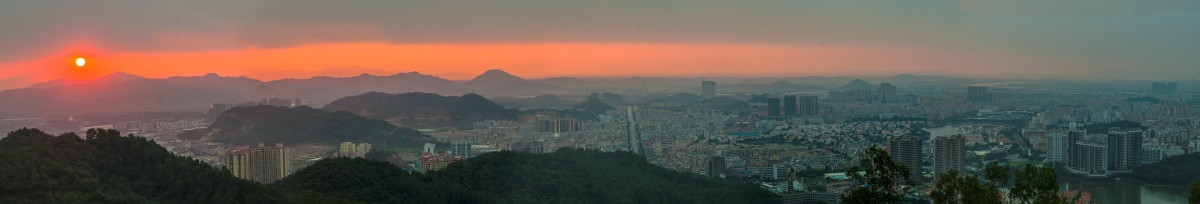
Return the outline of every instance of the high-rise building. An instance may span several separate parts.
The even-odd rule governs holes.
[[[244,179],[260,183],[267,184],[283,178],[289,174],[288,168],[291,162],[287,157],[287,148],[282,143],[278,143],[273,147],[264,146],[263,143],[259,143],[257,147],[242,146],[226,152],[226,168],[235,176]]]
[[[818,96],[812,95],[803,95],[799,97],[799,114],[806,117],[817,116],[818,114]]]
[[[716,81],[703,81],[702,84],[702,98],[704,99],[708,99],[715,98]]]
[[[951,136],[936,137],[933,141],[934,167],[935,177],[946,173],[951,170],[955,170],[963,173],[965,153],[965,138],[961,135],[953,135]]]
[[[467,141],[463,141],[459,140],[460,141],[455,141],[451,143],[451,151],[452,155],[456,156],[460,156],[465,159],[466,158],[468,158],[472,156],[471,148],[472,144],[471,143]]]
[[[767,112],[767,116],[779,116],[781,111],[780,108],[780,99],[778,98],[768,98],[767,103],[768,101]]]
[[[1070,148],[1070,144],[1068,140],[1068,132],[1061,130],[1053,130],[1048,132],[1047,137],[1047,150],[1046,159],[1051,162],[1056,163],[1064,164],[1068,161],[1068,157]]]
[[[628,137],[629,151],[638,154],[642,154],[642,145],[641,134],[638,127],[637,119],[635,115],[634,107],[627,107],[627,124],[626,128]]]
[[[886,103],[897,102],[898,100],[896,93],[896,87],[889,83],[881,83],[878,93],[878,98],[881,103]]]
[[[1078,172],[1093,175],[1106,175],[1108,171],[1107,149],[1106,145],[1090,142],[1080,142],[1075,144],[1076,153],[1079,157],[1078,168],[1072,169]]]
[[[896,162],[900,163],[908,167],[910,175],[910,179],[915,182],[907,185],[913,185],[921,183],[922,167],[922,140],[916,136],[906,136],[908,135],[894,138],[888,141],[888,152]]]
[[[423,153],[436,153],[436,144],[430,143],[426,143],[423,147]]]
[[[1152,85],[1152,92],[1155,93],[1165,94],[1169,94],[1173,93],[1177,91],[1177,82],[1153,82]]]
[[[1127,172],[1131,171],[1134,166],[1141,164],[1142,142],[1141,144],[1142,132],[1138,131],[1117,131],[1113,132],[1109,132],[1107,136],[1107,149],[1108,171]]]
[[[707,176],[714,177],[719,177],[725,173],[726,163],[725,158],[720,156],[711,156],[706,162],[706,172]]]
[[[789,96],[784,96],[783,101],[783,111],[785,116],[797,116],[797,104],[797,100],[796,96],[795,96],[787,95]]]
[[[1079,153],[1077,144],[1084,141],[1086,132],[1082,131],[1070,131],[1067,133],[1067,137],[1066,141],[1068,145],[1067,154],[1067,164],[1069,168],[1081,169],[1083,165],[1082,158]]]
[[[967,93],[967,100],[974,102],[987,102],[992,100],[992,95],[988,92],[988,88],[983,86],[969,86]]]

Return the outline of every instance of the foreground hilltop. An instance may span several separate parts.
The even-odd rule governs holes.
[[[565,149],[546,154],[507,152],[489,153],[451,164],[443,170],[415,174],[385,162],[356,158],[336,158],[322,160],[275,183],[264,185],[240,179],[223,170],[212,167],[193,159],[172,154],[153,142],[140,137],[124,136],[113,130],[91,130],[83,137],[70,133],[54,137],[36,129],[21,129],[0,140],[0,181],[0,203],[145,203],[154,202],[177,203],[328,203],[332,202],[449,203],[634,203],[778,203],[780,198],[769,192],[751,185],[669,170],[646,162],[642,157],[629,153],[608,153],[591,150]]]

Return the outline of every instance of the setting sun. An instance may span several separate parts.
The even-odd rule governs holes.
[[[84,58],[80,57],[80,58],[75,59],[75,64],[79,67],[83,67],[85,65],[86,61]]]

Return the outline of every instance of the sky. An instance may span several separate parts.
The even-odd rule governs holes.
[[[654,0],[628,1],[257,1],[226,0],[200,1],[38,1],[0,1],[0,90],[61,78],[90,78],[120,71],[148,77],[191,76],[212,73],[269,80],[318,76],[350,76],[366,73],[384,75],[414,71],[455,80],[468,79],[490,69],[502,69],[525,78],[653,76],[706,77],[737,76],[877,76],[908,73],[961,77],[1190,80],[1200,76],[1200,0],[1135,0],[919,0],[761,1]],[[78,56],[88,59],[84,68],[73,63]]]

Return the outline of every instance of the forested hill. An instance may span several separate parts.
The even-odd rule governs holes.
[[[255,144],[259,142],[271,143],[280,142],[290,145],[313,143],[335,145],[344,142],[367,142],[379,147],[387,148],[396,147],[416,147],[433,140],[413,129],[397,127],[381,120],[367,118],[347,112],[331,112],[303,106],[292,108],[273,106],[234,107],[219,116],[208,128],[185,133],[180,137],[184,138],[243,145]]]
[[[1134,168],[1132,173],[1128,174],[1124,174],[1121,176],[1132,178],[1149,183],[1179,186],[1186,186],[1196,182],[1200,182],[1200,153],[1190,153],[1166,158],[1158,162],[1142,165]]]
[[[35,129],[21,129],[0,140],[0,190],[0,203],[343,203],[348,202],[387,203],[779,203],[778,196],[752,185],[673,171],[650,164],[641,157],[630,153],[605,153],[592,150],[563,149],[549,154],[507,152],[489,153],[449,165],[445,169],[424,174],[413,174],[386,162],[357,158],[335,158],[322,160],[283,179],[266,186],[237,178],[226,172],[193,159],[174,155],[151,141],[136,136],[121,136],[116,130],[91,130],[83,137],[70,133],[55,137]]]
[[[89,131],[84,139],[72,133],[55,137],[36,129],[23,129],[9,133],[0,142],[0,203],[149,203],[153,202],[174,203],[190,202],[195,203],[264,203],[287,202],[282,194],[255,183],[237,178],[228,173],[193,159],[174,155],[155,143],[140,137],[122,137],[119,132],[110,130]]]
[[[348,111],[367,117],[385,120],[389,122],[407,127],[435,128],[440,127],[469,127],[475,122],[487,120],[515,120],[519,111],[505,108],[479,95],[473,94],[468,94],[461,96],[444,96],[428,93],[412,93],[390,94],[375,92],[369,92],[364,94],[342,98],[328,104],[322,108],[331,111]]]
[[[630,153],[607,153],[591,150],[561,149],[553,153],[541,154],[506,151],[486,154],[449,165],[444,169],[423,174],[411,174],[388,163],[364,159],[336,158],[321,161],[271,185],[287,193],[317,192],[333,198],[370,202],[461,203],[779,203],[779,197],[753,185],[673,171],[646,162],[644,158]],[[305,202],[327,202],[319,197],[307,197]]]

